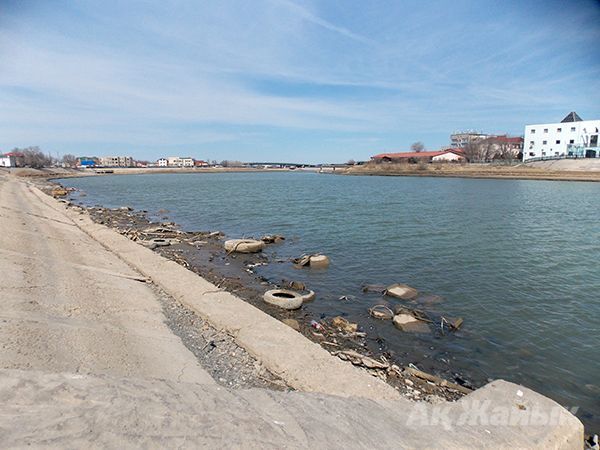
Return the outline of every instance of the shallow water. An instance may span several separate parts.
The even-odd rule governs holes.
[[[269,246],[269,255],[286,258],[309,252],[320,252],[329,255],[333,264],[325,271],[296,270],[288,264],[271,264],[260,269],[259,274],[274,280],[285,278],[303,281],[318,293],[318,299],[306,307],[317,316],[345,315],[360,322],[370,335],[384,338],[384,348],[406,363],[413,362],[425,370],[448,370],[460,372],[481,383],[490,378],[502,378],[526,385],[553,398],[566,407],[579,406],[579,417],[596,432],[600,429],[600,231],[600,183],[410,177],[350,177],[304,173],[205,173],[107,176],[60,180],[65,185],[77,187],[89,194],[80,201],[111,207],[128,205],[151,212],[167,208],[170,218],[190,230],[221,230],[231,237],[279,234],[288,237],[282,245]],[[370,319],[367,308],[383,301],[379,295],[361,293],[363,283],[387,285],[396,282],[407,283],[425,294],[441,296],[443,301],[423,306],[427,311],[466,319],[461,331],[452,335],[410,335],[397,331],[391,323]],[[344,294],[350,300],[338,300]]]

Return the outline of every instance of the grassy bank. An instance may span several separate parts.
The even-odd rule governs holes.
[[[342,174],[350,175],[395,176],[428,176],[474,178],[511,179],[549,180],[566,181],[600,181],[600,171],[570,170],[566,168],[559,170],[543,167],[534,167],[526,164],[510,165],[503,166],[488,164],[458,164],[444,163],[418,164],[396,163],[374,163],[370,162],[364,165],[350,167]]]

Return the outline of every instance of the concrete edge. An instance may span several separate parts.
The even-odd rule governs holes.
[[[363,370],[341,361],[319,346],[279,321],[239,298],[218,288],[198,275],[119,234],[106,226],[94,223],[87,214],[79,214],[32,186],[37,197],[50,208],[62,213],[84,232],[213,325],[233,336],[236,342],[264,364],[270,371],[279,376],[291,387],[299,391],[319,393],[343,397],[360,397],[378,401],[391,412],[395,410],[423,406],[427,423],[415,423],[415,426],[430,426],[433,434],[440,425],[439,408],[447,408],[452,419],[466,417],[467,424],[453,424],[448,447],[457,448],[456,443],[480,443],[483,448],[557,448],[579,449],[583,447],[583,425],[576,417],[556,402],[528,388],[502,380],[496,380],[453,403],[444,402],[437,405],[416,403],[404,398],[392,387]],[[502,417],[509,417],[509,422],[503,423]]]
[[[390,399],[411,402],[402,397],[397,390],[381,380],[370,375],[365,370],[353,366],[334,357],[323,348],[281,322],[241,299],[226,291],[220,289],[200,276],[119,234],[106,226],[94,223],[87,214],[79,214],[32,186],[32,190],[41,201],[51,208],[62,213],[87,234],[176,299],[193,310],[218,329],[224,330],[233,337],[238,344],[260,361],[266,368],[286,382],[291,387],[299,391],[316,392],[347,397],[355,396],[373,399]]]

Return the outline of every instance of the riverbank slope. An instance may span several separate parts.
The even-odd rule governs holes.
[[[274,325],[262,312],[252,310],[194,274],[77,213],[24,182],[0,177],[1,262],[3,315],[2,343],[6,350],[0,360],[0,402],[5,412],[0,420],[1,440],[7,446],[32,444],[159,445],[223,445],[223,435],[231,445],[304,447],[308,445],[402,447],[470,447],[580,448],[582,430],[580,422],[555,403],[527,389],[505,382],[494,382],[453,404],[438,405],[448,417],[456,417],[486,401],[517,419],[516,426],[483,418],[446,427],[432,419],[435,406],[427,404],[415,409],[414,404],[395,397],[375,379],[324,354],[314,353],[310,343],[287,327]],[[155,295],[146,282],[147,278],[181,302],[185,303],[271,365],[288,382],[315,394],[264,391],[257,389],[231,391],[216,385],[194,358],[164,324]],[[531,413],[541,411],[548,416],[543,423],[531,423]]]
[[[504,179],[550,180],[563,181],[600,181],[600,160],[563,160],[559,161],[541,161],[533,163],[510,165],[480,164],[458,164],[446,163],[418,164],[396,163],[376,163],[370,162],[363,165],[353,166],[339,173],[348,175],[395,176],[415,176]]]

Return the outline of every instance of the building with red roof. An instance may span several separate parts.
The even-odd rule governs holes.
[[[409,163],[424,162],[459,162],[466,159],[462,150],[453,148],[434,151],[408,152],[386,153],[382,153],[371,157],[371,160],[377,162],[405,162]]]
[[[0,154],[0,167],[19,167],[24,165],[24,155],[19,152],[9,152],[5,154]]]

